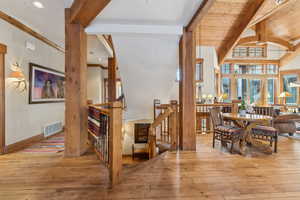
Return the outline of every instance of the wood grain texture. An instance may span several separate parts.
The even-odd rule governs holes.
[[[264,2],[264,0],[256,0],[255,2],[251,1],[247,7],[247,11],[244,17],[240,17],[234,24],[234,25],[229,32],[230,33],[226,36],[231,39],[227,41],[222,43],[222,44],[218,50],[218,56],[219,64],[222,64],[229,52],[235,47],[239,40],[241,36],[248,27],[252,20],[256,16]]]
[[[294,48],[294,52],[291,52],[284,55],[280,60],[280,66],[284,66],[288,64],[300,54],[300,44],[296,45]]]
[[[87,52],[87,36],[82,25],[78,24],[70,24],[70,10],[66,8],[66,50],[65,59],[66,81],[66,98],[65,103],[66,107],[65,114],[66,126],[65,139],[65,156],[69,157],[82,155],[86,151],[87,147],[87,101]]]
[[[243,64],[275,64],[279,65],[280,61],[281,60],[273,60],[257,59],[227,59],[223,62],[226,63]]]
[[[107,5],[111,0],[75,0],[72,5],[71,8],[70,19],[71,23],[77,23],[81,24],[84,28],[88,26]]]
[[[112,187],[119,183],[121,181],[122,165],[122,112],[122,103],[120,102],[113,102],[111,108],[112,106],[110,113],[110,126],[109,141],[110,163],[110,179],[111,185]]]
[[[215,1],[216,0],[204,0],[201,4],[196,13],[195,13],[187,27],[187,31],[195,31],[200,22],[203,18],[208,12],[209,10],[212,6]]]
[[[6,46],[1,44],[0,45],[0,154],[3,154],[5,151],[5,111],[5,60]]]
[[[8,200],[24,199],[33,200],[49,199],[54,200],[130,200],[136,199],[159,200],[194,200],[198,199],[211,200],[300,200],[300,174],[299,165],[300,141],[284,137],[279,137],[279,150],[278,154],[267,155],[258,153],[249,157],[244,157],[237,154],[230,154],[225,148],[221,148],[219,143],[216,143],[216,149],[211,149],[212,140],[211,135],[197,135],[197,152],[167,153],[150,161],[137,165],[123,168],[123,181],[113,189],[109,189],[109,183],[108,172],[92,152],[78,158],[64,158],[62,153],[33,155],[31,154],[17,153],[0,156],[0,193],[1,199]]]
[[[109,102],[113,102],[116,101],[117,96],[116,98],[117,77],[117,73],[116,58],[114,57],[112,58],[108,58],[108,100]]]
[[[27,33],[41,41],[54,48],[63,53],[66,51],[60,46],[54,42],[50,40],[44,36],[35,31],[28,26],[27,26],[21,22],[14,18],[1,11],[0,12],[0,18],[4,20],[10,24]]]
[[[195,87],[195,80],[196,50],[196,44],[194,32],[189,32],[185,31],[182,37],[180,46],[181,50],[180,56],[181,56],[181,73],[180,88],[181,92],[180,99],[180,109],[182,109],[180,118],[181,122],[181,145],[181,150],[187,150],[196,151],[196,110]]]

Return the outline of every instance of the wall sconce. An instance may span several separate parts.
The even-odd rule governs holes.
[[[11,68],[12,72],[10,73],[8,77],[9,81],[15,84],[16,89],[17,89],[21,92],[25,92],[23,91],[27,90],[27,83],[25,77],[19,64],[17,63],[13,64],[12,64]]]

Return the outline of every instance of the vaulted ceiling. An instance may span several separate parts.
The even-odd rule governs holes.
[[[200,24],[197,31],[197,45],[214,46],[219,55],[226,55],[239,41],[246,34],[237,35],[236,32],[241,30],[241,24],[247,24],[241,33],[249,33],[248,29],[256,30],[257,24],[264,24],[262,28],[266,29],[264,34],[274,42],[279,44],[289,50],[296,52],[297,48],[294,41],[300,39],[300,0],[284,0],[281,4],[277,4],[274,0],[266,0],[262,1],[256,0],[215,0],[215,2],[207,14],[203,19]],[[249,9],[256,2],[258,9],[254,10],[252,18],[249,18]],[[260,39],[257,29],[257,38],[250,38],[253,43]],[[232,48],[230,44],[233,40],[237,40],[233,44]],[[227,48],[225,54],[223,48]],[[246,23],[247,17],[250,21]],[[294,55],[290,51],[288,54]]]

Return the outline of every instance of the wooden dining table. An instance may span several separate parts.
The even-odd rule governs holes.
[[[268,152],[272,152],[270,146],[263,143],[259,141],[254,140],[251,133],[253,128],[259,125],[272,126],[272,122],[273,118],[265,115],[251,114],[242,115],[238,113],[223,113],[222,116],[225,121],[230,121],[243,130],[242,137],[240,144],[240,153],[244,155],[245,153],[246,155],[247,148],[247,144],[261,148],[265,151]]]

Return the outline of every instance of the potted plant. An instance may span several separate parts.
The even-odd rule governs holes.
[[[242,100],[241,105],[239,107],[239,111],[240,115],[246,115],[246,104],[244,100]]]

